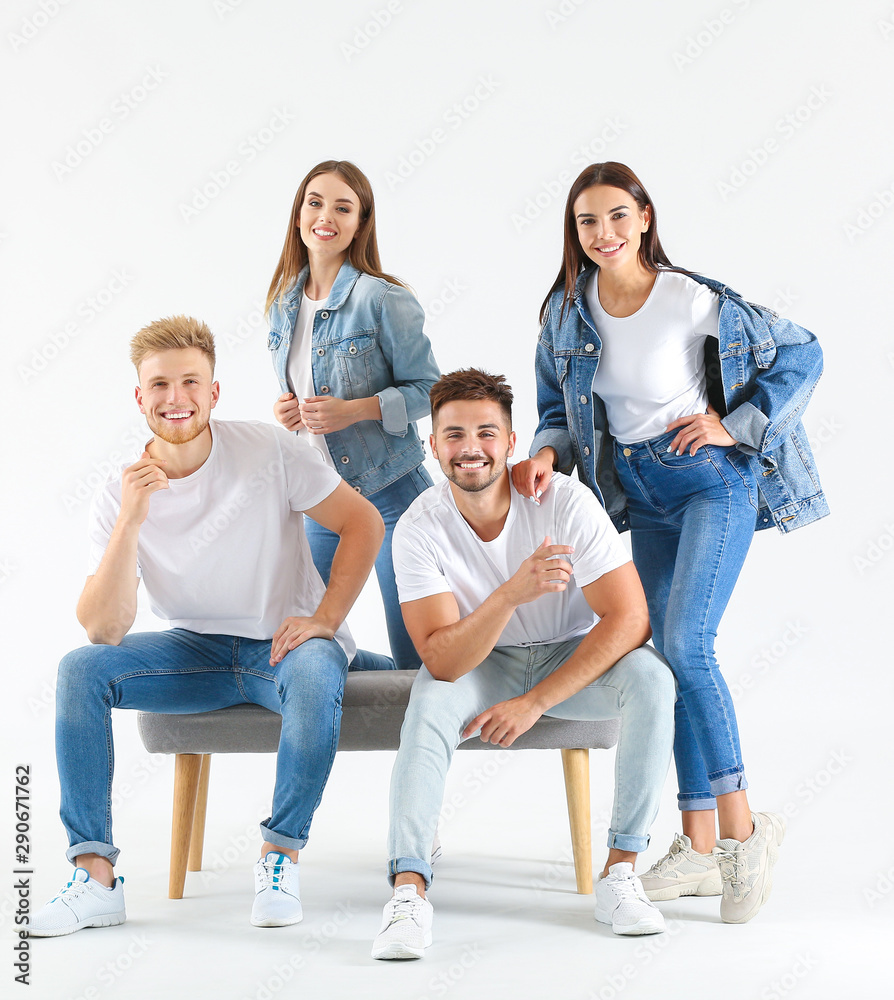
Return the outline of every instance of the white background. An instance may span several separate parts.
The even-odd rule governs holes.
[[[834,515],[789,536],[760,533],[725,619],[717,650],[736,697],[754,806],[788,812],[790,827],[770,904],[744,929],[719,925],[715,899],[664,905],[677,933],[641,942],[620,941],[592,922],[591,898],[574,896],[557,754],[514,754],[483,782],[470,776],[483,758],[461,754],[451,778],[461,803],[442,824],[447,854],[436,904],[436,944],[424,963],[389,965],[367,959],[387,890],[381,876],[390,754],[339,756],[303,865],[306,923],[282,932],[257,932],[247,924],[256,827],[272,787],[272,757],[216,761],[206,854],[217,867],[210,877],[191,875],[183,902],[165,898],[172,761],[144,755],[131,715],[118,718],[117,831],[131,917],[123,928],[34,944],[32,997],[218,996],[376,996],[659,997],[884,996],[894,883],[888,768],[891,694],[890,615],[894,524],[884,443],[894,379],[894,346],[883,298],[891,281],[894,173],[890,110],[894,6],[889,2],[604,2],[600,0],[297,3],[244,0],[104,4],[94,0],[12,2],[2,10],[4,176],[0,239],[3,273],[5,475],[0,566],[6,652],[0,870],[12,872],[13,765],[31,764],[36,905],[67,875],[53,752],[52,686],[59,657],[85,640],[72,611],[85,574],[87,500],[93,483],[144,439],[126,347],[135,330],[159,316],[183,312],[206,319],[219,339],[220,418],[270,418],[275,389],[261,307],[281,246],[296,185],[312,164],[331,157],[355,160],[376,189],[382,264],[414,287],[429,316],[428,331],[442,370],[473,364],[505,373],[517,391],[516,426],[525,452],[536,422],[533,370],[538,308],[560,265],[562,201],[583,165],[612,158],[632,165],[654,198],[663,245],[674,262],[720,279],[818,333],[828,367],[805,419]],[[597,867],[611,788],[611,754],[592,754]],[[383,648],[378,596],[369,589],[351,620],[360,644]],[[670,776],[647,862],[662,852],[679,826]],[[13,875],[0,876],[0,921],[10,931]],[[297,954],[300,967],[283,988],[276,969]],[[0,974],[18,990],[6,945]],[[146,611],[136,627],[157,627]]]

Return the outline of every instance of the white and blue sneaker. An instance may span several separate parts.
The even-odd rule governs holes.
[[[299,896],[298,863],[294,862],[287,856],[278,852],[268,852],[265,857],[257,862],[254,869],[256,890],[251,916],[251,924],[260,927],[286,926],[300,922],[304,917]]]
[[[55,896],[34,915],[27,929],[32,937],[49,937],[66,935],[87,927],[102,927],[122,924],[126,918],[122,877],[117,877],[111,889],[90,878],[89,872],[82,868],[76,868],[71,880],[64,885]]]

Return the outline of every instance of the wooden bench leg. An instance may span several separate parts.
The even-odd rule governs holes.
[[[202,757],[189,850],[188,871],[194,872],[202,870],[203,845],[211,762],[211,754],[206,754]]]
[[[189,850],[202,758],[200,754],[177,754],[175,761],[175,773],[169,887],[169,899],[180,899],[183,895]]]
[[[562,758],[576,878],[577,890],[579,894],[592,894],[593,889],[589,767],[589,749],[562,749]]]

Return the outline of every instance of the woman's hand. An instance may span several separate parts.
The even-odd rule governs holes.
[[[340,431],[361,420],[372,418],[365,415],[363,404],[370,400],[345,400],[326,395],[306,398],[299,403],[301,419],[311,433],[317,435]],[[373,401],[378,411],[378,399],[371,397]]]
[[[302,425],[302,421],[299,409],[299,402],[292,393],[285,393],[279,397],[274,405],[274,415],[278,421],[289,431],[298,431]]]
[[[726,446],[731,446],[737,443],[728,433],[721,422],[719,413],[709,404],[706,414],[695,414],[681,418],[667,425],[667,431],[680,428],[667,450],[669,452],[673,451],[680,455],[688,449],[693,457],[700,447],[707,444]]]
[[[550,482],[554,469],[554,463],[557,457],[554,449],[550,447],[544,447],[533,457],[515,464],[511,470],[512,483],[521,495],[533,500],[537,503]]]

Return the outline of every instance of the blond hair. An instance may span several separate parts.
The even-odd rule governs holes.
[[[130,357],[139,374],[140,366],[148,355],[166,350],[177,349],[197,348],[205,354],[209,361],[213,375],[215,364],[215,348],[213,335],[205,323],[190,317],[180,315],[159,319],[140,330],[132,339],[130,345]]]

